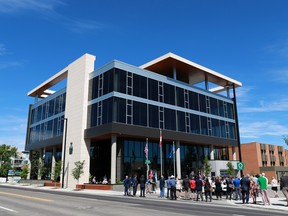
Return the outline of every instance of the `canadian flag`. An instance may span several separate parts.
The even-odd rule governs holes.
[[[159,147],[162,147],[162,130],[160,130],[160,138]]]

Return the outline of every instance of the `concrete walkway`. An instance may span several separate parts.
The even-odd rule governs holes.
[[[258,198],[257,196],[257,202],[256,204],[252,204],[252,200],[250,198],[249,203],[250,204],[242,204],[241,200],[236,201],[234,200],[226,200],[225,197],[227,196],[223,196],[222,200],[217,200],[214,195],[212,198],[212,203],[214,204],[225,205],[229,204],[230,205],[234,205],[240,207],[245,207],[265,209],[269,210],[287,211],[287,215],[288,213],[288,209],[287,202],[282,192],[283,191],[278,191],[279,197],[280,198],[271,198],[274,196],[272,191],[269,189],[268,191],[271,203],[271,205],[264,205],[262,201],[262,199],[260,193]],[[97,195],[112,196],[120,196],[124,198],[123,193],[123,191],[101,190],[80,190],[75,191],[75,189],[67,188],[61,189],[63,188],[47,187],[39,186],[35,185],[15,184],[16,183],[10,184],[12,183],[1,183],[1,186],[14,187],[22,187],[31,188],[37,190],[55,190],[63,192],[72,193],[93,194]],[[168,200],[165,198],[159,198],[159,191],[156,191],[156,193],[148,194],[146,194],[146,199]],[[206,203],[204,200],[204,202],[200,201],[198,202],[190,200],[185,200],[180,198],[176,200],[180,202]],[[139,197],[139,189],[138,191],[135,198]]]

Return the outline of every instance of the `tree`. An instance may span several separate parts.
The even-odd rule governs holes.
[[[29,170],[27,165],[25,165],[22,167],[22,171],[20,175],[21,179],[25,179],[26,180],[29,173]]]
[[[229,176],[234,176],[235,172],[234,167],[231,161],[229,161],[229,163],[228,161],[226,165],[227,169],[227,172]]]
[[[287,146],[288,146],[288,136],[284,136],[286,137],[283,137],[283,139]]]
[[[40,175],[41,179],[45,179],[47,175],[48,170],[45,166],[44,162],[43,161],[40,157],[40,152],[36,151],[33,151],[31,154],[31,167],[30,174],[31,172],[30,178],[33,179],[38,179],[39,172],[40,170]]]
[[[79,161],[77,161],[73,164],[75,164],[75,168],[72,171],[72,176],[75,177],[73,178],[77,180],[77,184],[79,184],[79,180],[81,176],[84,172],[83,168],[84,169],[85,160],[81,161],[83,162]]]
[[[212,170],[212,168],[207,156],[206,155],[203,163],[204,172],[205,176],[209,176]]]
[[[12,164],[11,157],[15,157],[17,152],[17,148],[16,147],[12,147],[8,145],[4,144],[3,144],[1,145],[0,146],[0,176],[5,177],[9,176],[8,175],[8,170],[12,169]]]
[[[58,161],[56,161],[54,166],[53,169],[52,173],[52,177],[55,182],[58,182],[60,179],[59,178],[61,174],[62,161],[60,160]]]

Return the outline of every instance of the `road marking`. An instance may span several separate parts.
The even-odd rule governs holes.
[[[53,200],[46,199],[42,198],[33,197],[19,194],[9,193],[4,192],[0,192],[0,194],[3,194],[13,196],[21,197],[23,198],[36,200],[49,202],[53,202]]]
[[[4,209],[4,210],[16,213],[19,213],[17,211],[7,208],[0,206],[0,209]]]

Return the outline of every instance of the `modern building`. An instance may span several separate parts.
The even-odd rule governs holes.
[[[251,142],[249,143],[245,143],[241,144],[242,159],[245,168],[243,172],[244,174],[248,174],[253,175],[264,173],[270,182],[273,176],[279,180],[282,175],[282,172],[286,172],[288,175],[288,151],[282,146],[267,144],[256,142]]]
[[[55,161],[61,159],[64,165],[61,180],[63,187],[75,187],[76,181],[71,174],[75,162],[85,160],[84,172],[78,183],[88,182],[90,176],[96,176],[97,180],[101,179],[105,176],[113,183],[123,179],[125,175],[146,175],[147,168],[157,174],[166,176],[174,174],[180,177],[191,172],[198,173],[203,171],[203,160],[207,156],[213,166],[212,175],[219,175],[227,169],[226,164],[229,160],[236,164],[236,152],[235,147],[239,146],[239,135],[235,88],[242,86],[240,82],[174,54],[169,53],[139,67],[114,60],[94,70],[95,56],[87,53],[29,92],[28,96],[35,97],[35,103],[30,105],[25,151],[40,152],[40,158],[49,170],[48,177],[53,178],[51,174]],[[64,80],[67,86],[55,92],[49,88]],[[160,130],[162,134],[162,144],[160,148]]]

